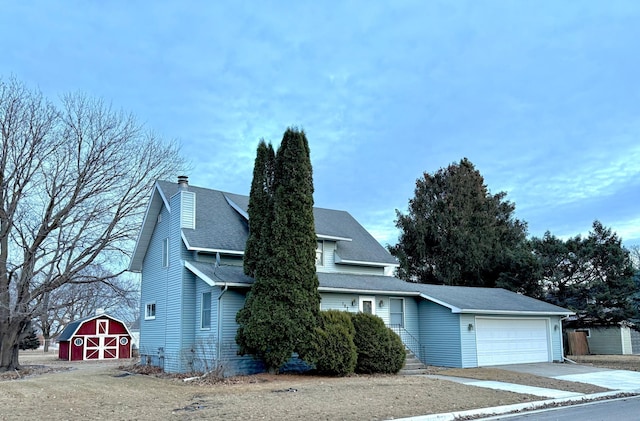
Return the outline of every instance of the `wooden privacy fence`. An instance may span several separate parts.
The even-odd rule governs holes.
[[[589,350],[586,332],[582,331],[576,331],[572,332],[568,332],[568,355],[589,355]]]

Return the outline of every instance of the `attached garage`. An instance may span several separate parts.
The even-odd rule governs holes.
[[[476,332],[477,362],[478,366],[487,366],[505,364],[531,363],[538,362],[552,362],[548,319],[504,318],[494,318],[476,317]]]
[[[120,359],[126,359],[131,357],[131,334],[123,322],[106,314],[99,314],[74,321],[68,324],[62,332],[59,338],[59,359],[68,361],[87,360]]]
[[[569,310],[503,289],[495,288],[478,288],[432,285],[419,285],[421,300],[418,305],[420,324],[419,340],[424,347],[423,361],[430,365],[465,368],[511,364],[562,361],[563,357],[562,328],[562,319],[572,314]]]

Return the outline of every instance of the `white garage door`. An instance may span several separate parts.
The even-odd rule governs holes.
[[[476,335],[478,366],[485,366],[507,364],[542,362],[551,361],[547,319],[510,319],[488,318],[476,318]]]

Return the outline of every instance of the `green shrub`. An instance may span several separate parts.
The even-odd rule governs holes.
[[[316,328],[316,349],[315,362],[316,368],[320,374],[339,376],[344,376],[353,373],[356,365],[357,357],[356,347],[353,342],[353,338],[346,327],[340,324],[328,324],[323,328]]]
[[[364,313],[352,314],[352,320],[355,330],[354,343],[357,350],[357,362],[355,371],[359,373],[369,374],[378,373],[396,373],[403,367],[406,355],[403,343],[399,337],[395,333],[385,326],[383,321],[377,316]]]
[[[357,357],[356,348],[353,341],[355,329],[348,313],[336,310],[320,311],[320,327],[315,328],[314,342],[311,353],[308,359],[314,363],[319,374],[338,376],[344,376],[353,373],[355,368]]]
[[[387,373],[398,373],[404,366],[406,358],[406,352],[405,347],[400,337],[394,332],[391,329],[387,328],[388,340],[388,350],[386,353],[387,359],[384,363],[388,369]]]
[[[321,311],[320,316],[320,326],[323,327],[333,324],[342,325],[347,329],[348,334],[352,337],[355,335],[355,330],[350,313],[345,311],[335,310],[327,310],[325,311]]]

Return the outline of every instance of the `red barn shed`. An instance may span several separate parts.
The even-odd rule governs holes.
[[[59,359],[71,361],[83,360],[131,358],[131,334],[123,322],[107,314],[100,314],[83,318],[69,323],[59,336]]]

